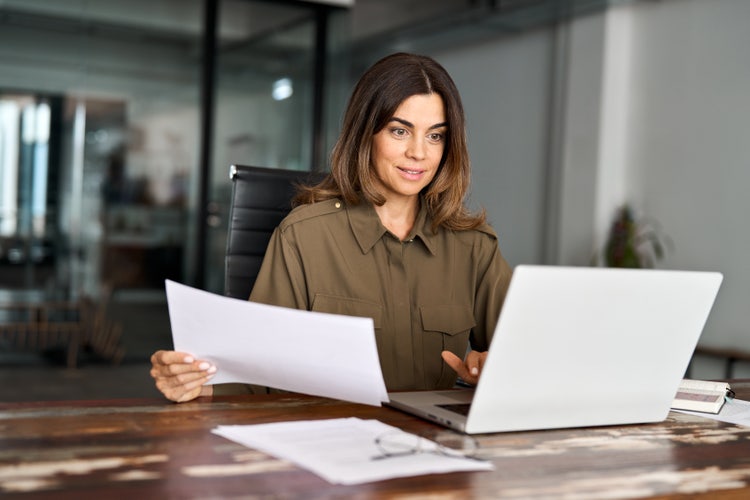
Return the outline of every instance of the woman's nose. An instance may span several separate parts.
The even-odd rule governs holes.
[[[408,157],[416,159],[423,159],[425,156],[425,146],[424,141],[418,138],[413,138],[408,144],[406,152]]]

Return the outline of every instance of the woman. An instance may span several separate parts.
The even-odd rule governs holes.
[[[382,58],[363,75],[349,100],[341,134],[332,152],[330,174],[318,185],[301,188],[295,200],[297,207],[284,219],[273,235],[249,300],[293,308],[373,318],[382,371],[388,390],[415,390],[453,387],[458,375],[468,383],[477,383],[512,272],[499,251],[496,234],[486,223],[484,213],[472,214],[464,204],[470,177],[463,108],[456,86],[444,68],[429,57],[400,53]],[[218,368],[184,353],[160,351],[152,355],[152,374],[161,393],[175,402],[216,393],[207,383]]]

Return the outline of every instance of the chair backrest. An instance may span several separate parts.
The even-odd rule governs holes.
[[[225,295],[237,298],[248,299],[258,273],[269,241],[273,231],[291,209],[291,201],[296,191],[296,185],[302,183],[316,182],[322,179],[325,174],[320,172],[296,171],[238,165],[231,165],[230,176],[232,180],[232,190],[226,253],[225,258]]]

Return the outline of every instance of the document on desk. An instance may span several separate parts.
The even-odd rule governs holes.
[[[376,438],[390,432],[400,432],[399,429],[376,420],[365,420],[352,417],[347,418],[307,421],[296,421],[250,425],[226,425],[215,428],[212,432],[235,442],[292,462],[316,474],[333,484],[357,484],[399,477],[458,471],[484,471],[493,469],[492,462],[462,457],[441,455],[428,450],[402,456],[383,457],[382,451],[377,447]]]
[[[718,414],[685,410],[671,410],[677,412],[706,418],[742,426],[750,426],[750,402],[736,399],[731,399],[725,402]]]
[[[211,384],[234,382],[262,385],[289,391],[378,406],[388,398],[379,362],[372,319],[305,311],[260,304],[222,296],[166,280],[166,288],[173,341],[175,350],[189,353],[197,358],[208,360],[218,368]]]

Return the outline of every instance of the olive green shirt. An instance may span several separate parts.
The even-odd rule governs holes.
[[[372,318],[382,371],[388,390],[417,390],[452,387],[456,380],[456,373],[442,361],[441,351],[450,350],[463,359],[470,339],[473,350],[484,351],[488,348],[510,279],[511,270],[499,251],[496,234],[487,224],[477,230],[455,231],[442,228],[433,234],[426,208],[422,208],[408,237],[402,242],[382,225],[372,205],[366,202],[350,207],[337,199],[296,207],[281,223],[272,236],[259,274],[250,297],[251,301],[299,309]],[[331,348],[331,356],[342,355]]]

